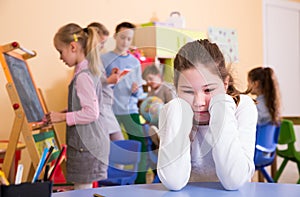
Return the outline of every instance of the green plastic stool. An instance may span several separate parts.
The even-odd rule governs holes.
[[[282,157],[284,159],[274,177],[274,181],[277,182],[285,167],[288,161],[291,161],[296,162],[298,168],[299,178],[296,184],[300,184],[300,152],[296,150],[295,145],[296,140],[293,123],[292,121],[283,119],[281,123],[280,130],[279,138],[278,139],[278,144],[283,145],[287,145],[287,149],[281,150],[277,148],[276,152],[278,156]]]

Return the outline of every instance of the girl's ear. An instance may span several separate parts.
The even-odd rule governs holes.
[[[259,84],[260,85],[258,80],[256,81],[253,82],[253,83],[255,87],[255,88],[259,88]]]
[[[257,79],[257,81],[254,81],[253,84],[253,89],[255,89],[258,93],[262,91],[261,90],[260,86],[261,88],[260,83]]]
[[[74,41],[73,41],[70,43],[71,51],[74,52],[77,50],[78,46],[76,42]]]
[[[227,91],[229,84],[230,76],[228,75],[224,80],[224,85],[225,91]]]

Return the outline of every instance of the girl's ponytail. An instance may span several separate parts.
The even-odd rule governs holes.
[[[101,73],[99,68],[101,64],[100,55],[100,51],[99,36],[95,28],[91,27],[90,27],[83,29],[87,32],[88,38],[87,36],[87,41],[85,49],[86,57],[89,63],[89,68],[92,74],[95,75],[100,75]]]

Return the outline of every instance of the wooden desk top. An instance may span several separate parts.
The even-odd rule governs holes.
[[[6,152],[8,144],[8,141],[0,141],[0,154],[2,154]],[[26,147],[25,144],[21,143],[18,143],[17,146],[17,148],[15,149],[19,150],[24,149]]]

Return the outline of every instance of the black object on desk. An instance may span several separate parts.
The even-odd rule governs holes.
[[[48,181],[44,182],[34,182],[36,183],[27,182],[19,184],[1,185],[0,190],[1,197],[51,197],[52,191],[52,183],[51,181]]]

